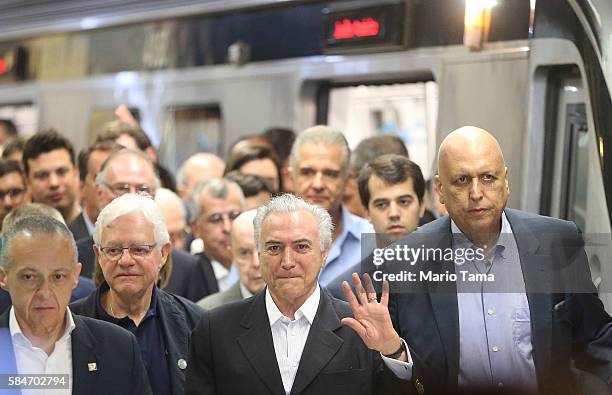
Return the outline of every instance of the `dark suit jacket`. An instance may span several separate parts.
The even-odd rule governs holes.
[[[253,297],[225,305],[205,312],[193,333],[187,375],[186,394],[285,394],[278,366],[265,304],[265,291]],[[320,303],[306,342],[292,389],[291,394],[371,394],[377,392],[388,394],[411,388],[408,382],[398,380],[393,373],[383,368],[379,353],[367,349],[358,335],[351,329],[342,325],[340,319],[352,315],[348,304],[331,297],[322,290]]]
[[[136,339],[130,332],[109,323],[79,316],[73,314],[75,328],[71,334],[73,394],[80,395],[111,394],[151,394],[151,390]],[[16,368],[9,328],[9,313],[6,312],[0,316],[0,342],[3,351],[1,367],[1,373],[16,373]],[[96,370],[90,371],[88,364],[96,362]]]
[[[159,289],[157,293],[158,299],[156,315],[161,319],[162,332],[165,340],[167,361],[172,390],[172,394],[183,394],[185,380],[184,367],[180,368],[180,359],[187,360],[189,339],[191,332],[202,314],[202,310],[195,304],[181,297],[165,292]],[[76,314],[98,319],[96,315],[96,307],[95,292],[87,298],[70,304],[70,309]],[[114,349],[121,350],[119,347]]]
[[[597,296],[591,280],[582,238],[574,223],[509,209],[506,209],[506,215],[517,243],[530,311],[533,357],[540,394],[573,394],[586,392],[576,387],[575,374],[572,365],[595,374],[607,382],[612,378],[612,339],[611,320]],[[392,293],[389,308],[395,328],[408,345],[414,362],[413,383],[418,379],[427,394],[457,394],[459,365],[459,319],[456,283],[430,283],[417,285],[424,287],[423,292]],[[451,224],[448,216],[425,225],[399,242],[415,248],[422,246],[423,234],[432,243],[426,247],[450,248]],[[435,262],[430,268],[442,272],[448,270],[454,272],[454,262]],[[572,288],[580,288],[582,292],[558,292],[558,284]],[[542,292],[548,287],[556,292]]]
[[[170,252],[173,263],[171,275],[165,290],[172,293],[179,295],[195,302],[210,294],[218,291],[215,275],[208,261],[209,270],[205,271],[201,268],[206,264],[198,262],[198,258],[183,251],[174,249]],[[81,274],[90,278],[93,276],[95,264],[95,254],[93,250],[93,237],[88,237],[78,241],[77,246],[79,257],[79,261],[83,266]],[[215,288],[211,290],[209,285],[210,279],[204,276],[210,277],[211,272]]]
[[[219,292],[219,288],[218,284],[210,259],[203,253],[199,253],[195,255],[198,258],[199,272],[198,280],[201,287],[202,296],[199,300],[204,297],[215,293]]]
[[[67,226],[72,233],[75,241],[78,241],[85,238],[90,237],[89,231],[86,224],[84,217],[86,214],[83,209],[80,214]]]

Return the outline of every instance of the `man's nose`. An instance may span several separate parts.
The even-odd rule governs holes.
[[[323,182],[323,176],[322,172],[317,172],[314,177],[313,181],[312,186],[314,189],[324,189],[325,186]]]
[[[284,269],[289,270],[295,266],[295,262],[291,248],[287,247],[283,250],[281,261],[281,267]]]
[[[395,202],[391,202],[389,206],[388,216],[390,219],[394,219],[399,218],[400,214],[400,212],[398,204]]]
[[[470,198],[474,200],[478,200],[482,198],[483,196],[482,189],[482,185],[479,181],[479,177],[477,177],[472,178],[472,179],[470,191]]]
[[[60,177],[54,172],[51,172],[49,176],[49,182],[51,186],[58,186]]]

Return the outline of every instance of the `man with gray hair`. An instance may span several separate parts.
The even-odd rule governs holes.
[[[244,393],[267,394],[315,394],[348,393],[353,394],[392,393],[408,386],[384,368],[380,354],[367,349],[356,333],[341,324],[342,319],[351,315],[347,304],[322,292],[318,282],[318,276],[330,248],[333,228],[331,217],[327,211],[292,195],[286,194],[271,200],[267,205],[259,208],[254,221],[255,241],[258,251],[262,275],[267,286],[266,290],[251,298],[222,306],[205,312],[192,335],[186,394],[235,394]],[[239,381],[227,378],[240,377]]]
[[[293,191],[308,202],[319,206],[327,210],[331,217],[334,225],[333,240],[327,257],[326,264],[321,273],[319,280],[322,286],[326,286],[334,279],[350,267],[361,260],[361,233],[374,233],[373,228],[367,221],[350,213],[342,203],[342,198],[349,172],[350,151],[344,135],[339,131],[323,125],[319,125],[305,130],[299,134],[292,148],[291,157],[291,172],[293,180]]]
[[[92,295],[72,304],[75,313],[110,322],[130,331],[136,336],[140,345],[153,394],[182,394],[185,381],[184,371],[187,365],[187,347],[191,331],[200,317],[201,309],[185,298],[165,292],[156,286],[160,271],[167,261],[171,247],[169,235],[160,209],[156,202],[148,197],[132,194],[127,194],[113,200],[99,214],[94,231],[94,250],[105,280]]]
[[[232,223],[240,214],[244,206],[244,198],[241,188],[235,182],[221,178],[213,178],[204,181],[197,185],[192,195],[192,215],[191,224],[193,236],[201,238],[204,244],[204,252],[197,254],[203,278],[205,278],[208,289],[214,292],[227,290],[238,280],[237,270],[232,265],[232,258],[230,250],[230,235]]]
[[[127,193],[137,193],[152,197],[160,186],[160,182],[155,172],[154,164],[146,154],[137,150],[123,149],[112,153],[102,165],[96,177],[96,184],[99,209],[101,210],[115,199]],[[166,287],[167,291],[186,297],[195,302],[210,293],[200,285],[202,281],[192,280],[199,276],[197,259],[182,251],[173,248],[170,253],[171,262],[163,268],[163,279],[170,277]],[[78,241],[79,261],[84,265],[84,276],[93,277],[95,264],[95,257],[93,247],[94,241],[92,236]]]
[[[76,286],[81,267],[77,260],[76,246],[71,233],[64,224],[48,216],[40,215],[26,217],[16,222],[2,237],[3,246],[0,270],[0,285],[11,294],[12,308],[0,316],[0,374],[9,375],[22,379],[51,379],[42,389],[53,389],[53,394],[151,394],[139,348],[133,335],[113,325],[85,317],[74,316],[68,307],[71,292]]]

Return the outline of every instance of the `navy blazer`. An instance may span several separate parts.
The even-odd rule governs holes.
[[[71,334],[72,360],[72,394],[78,395],[115,394],[150,395],[151,391],[139,348],[135,336],[128,331],[109,323],[73,314],[75,327]],[[6,312],[0,316],[0,344],[3,349],[0,366],[0,373],[16,373],[15,359],[9,329],[9,313]],[[95,363],[95,368],[91,368],[91,363]],[[12,394],[17,393],[13,391],[6,391]]]
[[[533,357],[539,389],[541,394],[563,394],[594,393],[579,387],[585,382],[578,383],[575,375],[589,375],[589,382],[598,387],[602,380],[609,383],[612,375],[612,320],[597,297],[596,290],[591,281],[583,240],[575,224],[569,222],[506,208],[505,212],[517,243],[530,311]],[[416,379],[427,394],[455,394],[458,390],[459,356],[459,319],[456,283],[430,283],[417,285],[425,288],[421,291],[391,293],[389,305],[392,320],[397,331],[407,342],[414,362],[412,382],[416,385]],[[398,242],[416,248],[420,247],[424,240],[429,240],[428,248],[451,248],[451,226],[449,217],[444,217],[425,225]],[[569,281],[568,288],[578,286],[583,292],[541,292],[547,287]],[[455,270],[453,262],[440,261],[428,268],[442,272]],[[590,372],[598,377],[591,377]]]
[[[183,394],[185,382],[185,366],[180,360],[187,361],[189,340],[191,333],[202,313],[202,309],[190,301],[179,296],[158,290],[157,295],[158,299],[156,313],[160,320],[166,347],[166,354],[172,394]],[[96,318],[96,302],[95,297],[96,293],[92,293],[89,297],[70,304],[71,310],[76,314]]]
[[[188,364],[186,394],[285,394],[276,356],[268,317],[265,304],[265,290],[253,297],[224,305],[205,312],[193,333]],[[340,323],[342,318],[352,316],[351,310],[347,303],[334,298],[322,290],[319,306],[307,338],[290,394],[334,395],[339,394],[380,394],[409,393],[411,388],[409,382],[397,379],[395,375],[384,367],[379,353],[368,349],[356,332]]]

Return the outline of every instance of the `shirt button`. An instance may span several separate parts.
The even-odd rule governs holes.
[[[488,315],[492,315],[494,314],[494,310],[491,308],[490,307],[487,311]]]
[[[500,349],[496,346],[493,346],[492,349],[493,352],[498,352],[499,350]]]

